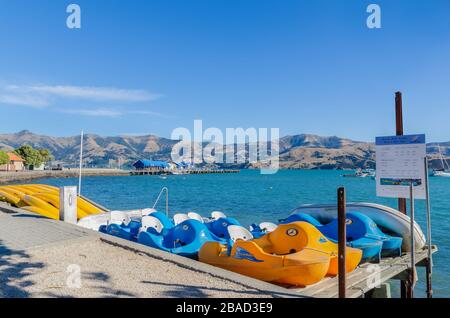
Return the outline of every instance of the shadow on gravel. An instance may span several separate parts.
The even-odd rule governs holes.
[[[91,272],[83,274],[83,281],[91,286],[90,288],[96,289],[96,292],[102,294],[98,297],[108,298],[123,297],[138,297],[135,294],[122,290],[113,287],[113,283],[111,282],[111,278],[108,274],[101,272]]]
[[[232,289],[222,288],[209,287],[190,285],[176,284],[166,283],[151,281],[142,281],[142,283],[147,284],[151,284],[165,286],[172,288],[172,289],[165,291],[164,294],[166,297],[187,298],[201,298],[210,297],[210,293],[207,293],[212,291],[224,293],[233,293],[249,295],[264,295],[264,292],[256,290],[252,290],[240,291]]]
[[[34,284],[31,280],[27,280],[27,277],[32,274],[34,270],[43,268],[44,264],[41,262],[35,262],[33,263],[29,261],[29,256],[25,251],[10,249],[0,239],[0,298],[17,298],[30,297],[29,293],[24,289]]]

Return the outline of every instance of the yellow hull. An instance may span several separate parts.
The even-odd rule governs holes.
[[[16,206],[18,206],[19,202],[21,201],[20,198],[12,193],[7,192],[9,191],[0,190],[0,201],[6,201],[6,202]]]
[[[59,217],[59,209],[56,208],[47,202],[36,197],[30,195],[26,195],[21,199],[29,206],[30,206],[47,211],[50,215],[53,215],[52,219],[53,218],[58,219]]]
[[[229,256],[225,246],[217,242],[211,242],[205,243],[199,252],[199,260],[206,263],[265,281],[303,286],[311,285],[319,281],[327,275],[337,275],[337,245],[328,240],[311,224],[304,222],[294,222],[289,224],[281,224],[272,232],[251,241],[243,241],[239,240],[234,243]],[[361,260],[362,253],[359,249],[347,248],[347,272],[354,270]]]
[[[54,211],[50,211],[46,209],[41,208],[34,206],[23,206],[22,209],[41,215],[45,217],[58,220],[59,218],[59,213],[57,214],[56,215]]]
[[[313,284],[319,281],[326,276],[328,270],[330,259],[327,254],[317,251],[305,250],[289,255],[272,255],[264,252],[255,242],[249,241],[239,241],[234,244],[231,254],[231,257],[226,254],[226,247],[217,242],[208,242],[204,244],[199,253],[199,260],[203,262],[251,277],[269,282],[301,286],[305,286]],[[243,253],[249,257],[249,259],[242,258],[238,253]]]

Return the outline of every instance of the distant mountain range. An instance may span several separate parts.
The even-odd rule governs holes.
[[[326,137],[308,134],[293,135],[280,138],[280,167],[287,169],[336,169],[373,168],[375,164],[375,147],[373,143],[356,141],[335,136]],[[120,164],[124,167],[129,167],[137,160],[142,158],[156,160],[170,160],[172,147],[177,141],[152,135],[140,136],[123,136],[107,137],[91,134],[86,134],[84,140],[84,159],[87,166],[106,167],[110,166],[116,167]],[[25,130],[12,134],[0,134],[0,150],[10,151],[24,144],[28,144],[36,148],[46,148],[50,150],[55,158],[55,163],[60,163],[69,166],[77,166],[80,147],[80,136],[66,137],[53,137],[35,134],[29,131]],[[427,145],[427,150],[430,156],[433,168],[441,168],[438,150],[438,144],[445,158],[450,157],[450,141],[441,143],[431,143]],[[255,168],[259,165],[233,165],[228,164],[221,167]]]

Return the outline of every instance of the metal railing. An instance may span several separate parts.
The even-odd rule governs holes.
[[[152,208],[155,209],[155,208],[159,202],[159,201],[161,197],[164,192],[166,193],[166,215],[168,218],[169,214],[169,189],[167,187],[163,187],[159,193],[157,199],[156,199]]]

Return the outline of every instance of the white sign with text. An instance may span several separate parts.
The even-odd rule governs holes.
[[[426,199],[425,184],[425,168],[426,146],[424,133],[417,135],[376,137],[376,190],[377,196],[383,197],[400,198],[410,198],[410,184],[413,183],[414,187],[414,198],[419,199]]]

